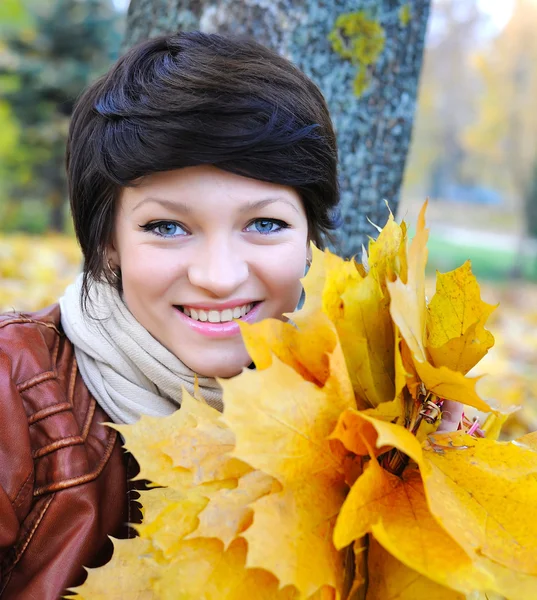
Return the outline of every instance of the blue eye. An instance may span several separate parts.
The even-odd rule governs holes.
[[[289,227],[289,225],[283,221],[275,219],[256,219],[245,229],[248,231],[252,231],[250,227],[254,226],[256,231],[257,232],[263,235],[273,234],[283,230]]]
[[[167,238],[180,237],[188,234],[183,227],[177,223],[172,221],[157,221],[140,226],[144,231],[151,232],[158,236]]]

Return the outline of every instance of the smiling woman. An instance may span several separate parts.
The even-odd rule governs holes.
[[[305,210],[299,194],[293,188],[233,174],[211,166],[196,166],[149,175],[138,186],[124,188],[119,197],[113,239],[109,249],[110,262],[121,270],[121,284],[125,302],[138,322],[179,359],[200,375],[226,377],[238,374],[250,361],[241,338],[236,318],[251,322],[270,317],[281,319],[284,313],[294,311],[301,294],[300,279],[304,274],[308,251],[308,224]]]
[[[192,32],[152,39],[131,50],[81,96],[72,116],[67,152],[67,168],[72,216],[84,259],[83,271],[56,304],[36,314],[11,313],[0,317],[0,596],[5,600],[31,598],[54,600],[86,577],[82,566],[96,567],[110,557],[109,536],[127,536],[127,524],[135,521],[130,480],[134,472],[115,431],[103,425],[107,422],[131,423],[143,415],[167,415],[181,407],[183,387],[194,394],[196,380],[206,401],[222,410],[222,389],[216,378],[230,378],[252,364],[241,338],[238,321],[254,322],[267,318],[285,320],[300,300],[311,240],[321,248],[333,225],[333,212],[339,201],[335,136],[324,99],[316,86],[288,61],[253,41]]]

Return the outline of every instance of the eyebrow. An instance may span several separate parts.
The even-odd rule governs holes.
[[[192,207],[183,202],[170,200],[170,199],[154,197],[146,197],[136,204],[132,210],[132,212],[136,211],[140,206],[146,203],[151,202],[159,204],[173,211],[181,212],[185,214],[192,214]],[[255,210],[259,210],[264,208],[269,205],[279,202],[282,202],[288,205],[299,214],[297,207],[287,199],[279,197],[270,197],[256,201],[249,202],[240,208],[239,212],[244,213]]]
[[[283,198],[277,197],[272,198],[268,198],[253,202],[248,202],[245,206],[241,207],[240,212],[242,213],[254,210],[258,210],[263,208],[271,204],[278,202],[282,202],[289,205],[294,210],[299,213],[297,207],[291,202]]]
[[[186,204],[182,202],[178,201],[173,201],[169,199],[154,197],[145,197],[133,207],[132,212],[135,212],[138,208],[144,204],[149,203],[156,203],[161,205],[173,211],[177,211],[186,214],[192,213],[192,208]]]

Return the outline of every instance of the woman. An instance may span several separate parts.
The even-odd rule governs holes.
[[[134,520],[128,496],[129,466],[116,433],[102,423],[133,423],[141,414],[166,415],[180,407],[182,385],[191,390],[197,373],[204,395],[213,406],[222,407],[221,391],[214,377],[232,377],[251,364],[233,318],[251,322],[293,311],[300,299],[310,240],[319,245],[332,227],[331,214],[338,201],[336,141],[325,102],[317,87],[288,61],[254,42],[197,33],[183,33],[149,41],[131,50],[81,96],[72,116],[67,151],[70,202],[76,233],[84,255],[83,273],[58,304],[33,315],[11,314],[0,317],[0,569],[0,598],[54,600],[85,577],[82,567],[102,564],[110,557],[109,535],[126,536],[125,524]]]
[[[109,560],[111,547],[107,536],[128,536],[127,524],[136,520],[128,482],[136,466],[125,457],[117,434],[103,423],[132,423],[142,414],[166,415],[181,407],[181,385],[191,391],[197,373],[204,397],[215,407],[222,408],[221,391],[214,377],[232,377],[251,365],[234,318],[251,322],[293,311],[302,296],[300,280],[308,265],[310,240],[320,246],[332,227],[332,213],[338,202],[336,141],[325,101],[316,86],[288,61],[254,42],[197,33],[183,33],[149,41],[131,50],[81,96],[72,116],[67,152],[70,200],[76,233],[84,255],[84,272],[57,304],[33,315],[13,314],[0,316],[0,599],[5,600],[54,600],[84,579],[83,566],[95,567]]]

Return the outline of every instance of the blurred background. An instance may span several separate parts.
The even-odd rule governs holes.
[[[429,196],[428,222],[431,229],[429,272],[448,271],[470,259],[486,302],[500,303],[490,327],[496,338],[496,347],[476,369],[491,374],[480,382],[479,392],[506,404],[519,403],[524,407],[508,420],[505,436],[514,437],[537,428],[537,163],[537,0],[433,0],[429,17],[418,104],[397,217],[413,224],[424,199]],[[0,0],[0,311],[16,310],[31,311],[56,301],[80,268],[80,254],[73,238],[65,192],[64,159],[65,138],[73,103],[80,91],[106,69],[119,54],[125,29],[128,0]]]

